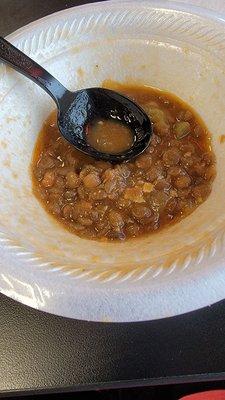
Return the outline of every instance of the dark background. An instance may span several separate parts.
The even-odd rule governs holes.
[[[150,322],[127,324],[105,324],[84,322],[53,316],[33,310],[1,295],[0,296],[0,396],[45,393],[67,392],[98,389],[87,394],[79,394],[78,398],[139,399],[178,399],[178,396],[207,388],[225,388],[225,301],[195,312],[173,318]],[[6,35],[18,28],[34,20],[64,8],[86,3],[86,1],[40,0],[0,0],[0,35]],[[117,389],[132,386],[145,386],[145,388],[127,389]],[[50,396],[54,398],[65,398],[65,394]],[[68,394],[68,399],[75,396]],[[107,391],[111,387],[114,391]]]
[[[92,3],[96,0],[91,0],[87,1],[83,0],[42,0],[0,0],[0,35],[5,36],[19,28],[35,20],[43,17],[54,12],[67,8],[88,3]]]

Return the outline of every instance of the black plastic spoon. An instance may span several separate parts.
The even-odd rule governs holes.
[[[56,103],[58,110],[58,126],[61,133],[71,144],[79,150],[93,157],[113,162],[121,162],[135,157],[144,151],[148,145],[152,134],[152,126],[148,117],[142,108],[126,97],[114,91],[101,88],[91,88],[79,90],[75,92],[69,91],[56,79],[43,68],[6,40],[0,36],[0,59],[36,83],[50,95]],[[103,153],[96,150],[88,144],[86,134],[87,125],[99,119],[113,119],[127,126],[133,132],[133,145],[127,150],[118,154],[113,154]]]

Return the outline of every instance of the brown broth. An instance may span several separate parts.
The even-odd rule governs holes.
[[[116,90],[129,97],[141,105],[150,117],[153,123],[153,135],[150,145],[142,155],[129,162],[116,165],[93,159],[74,149],[66,140],[61,137],[56,124],[56,112],[52,113],[45,123],[36,143],[31,166],[34,193],[46,210],[69,230],[82,237],[98,240],[126,239],[152,233],[170,224],[178,221],[195,210],[209,196],[216,172],[215,165],[215,158],[211,148],[210,136],[204,123],[192,108],[172,94],[154,88],[113,83],[108,81],[103,86]]]
[[[120,123],[109,120],[101,120],[94,123],[95,124],[90,124],[87,131],[87,136],[88,142],[92,147],[101,152],[106,153],[113,154],[117,154],[123,152],[131,147],[133,143],[133,138],[130,129]]]

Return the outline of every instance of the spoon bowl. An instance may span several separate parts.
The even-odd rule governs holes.
[[[149,144],[152,133],[152,125],[150,119],[141,107],[128,98],[112,90],[101,88],[92,88],[84,89],[74,92],[67,90],[61,83],[42,67],[15,47],[5,39],[0,37],[0,59],[36,83],[51,96],[57,105],[58,113],[58,126],[60,131],[64,138],[68,141],[77,149],[95,158],[113,162],[120,162],[129,160],[137,156],[143,152]],[[89,124],[100,119],[113,120],[122,124],[129,128],[133,136],[133,142],[131,147],[124,151],[117,154],[112,154],[98,151],[89,144],[87,138],[87,128]]]
[[[68,92],[66,99],[63,97],[63,102],[59,104],[58,124],[60,131],[65,138],[78,149],[90,156],[112,162],[119,162],[128,160],[143,152],[148,145],[152,132],[152,128],[149,119],[143,110],[128,98],[114,91],[101,88],[89,88],[72,93]],[[110,119],[121,123],[129,127],[133,135],[133,144],[131,148],[119,154],[113,154],[103,153],[95,149],[87,142],[86,129],[89,123],[100,119]]]

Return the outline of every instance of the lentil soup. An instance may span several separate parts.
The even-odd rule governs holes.
[[[110,84],[110,88],[118,91],[126,95],[141,105],[150,117],[153,124],[153,135],[149,146],[144,153],[132,161],[116,165],[93,159],[76,150],[60,135],[56,122],[56,112],[52,113],[44,124],[35,146],[31,167],[34,193],[46,210],[68,229],[81,237],[98,240],[122,240],[152,233],[170,224],[178,221],[191,213],[202,203],[206,200],[210,193],[216,172],[215,163],[215,158],[210,145],[210,136],[205,125],[193,109],[174,95],[154,88],[139,86]]]

